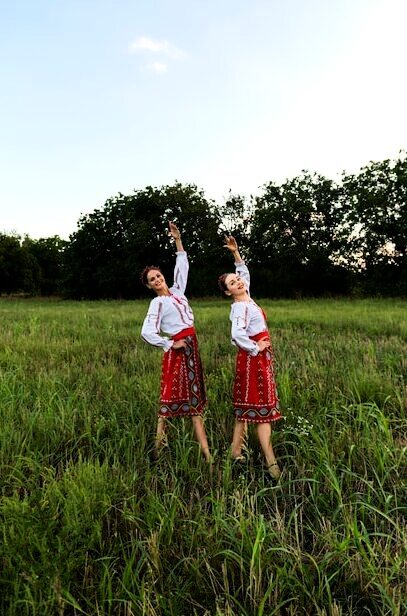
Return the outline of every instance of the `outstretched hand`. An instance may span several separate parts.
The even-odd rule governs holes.
[[[232,235],[225,235],[225,242],[224,247],[228,249],[232,252],[234,252],[238,251],[238,247],[237,243],[235,239]]]
[[[175,240],[180,239],[181,235],[179,230],[175,223],[174,223],[171,221],[169,221],[169,236],[174,238]]]

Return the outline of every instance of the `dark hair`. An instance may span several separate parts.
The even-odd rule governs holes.
[[[143,285],[148,286],[148,281],[147,277],[149,272],[152,270],[156,270],[160,272],[162,275],[162,272],[159,266],[151,265],[150,266],[146,266],[141,273],[140,278],[141,281]]]
[[[220,275],[218,279],[218,285],[221,291],[224,293],[228,290],[226,284],[226,279],[228,275],[229,277],[229,273],[225,273],[221,275]]]

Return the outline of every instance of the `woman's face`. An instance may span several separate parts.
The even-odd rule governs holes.
[[[159,293],[167,288],[166,282],[164,277],[162,273],[158,270],[153,269],[148,272],[147,277],[147,284],[149,288]]]
[[[244,280],[239,276],[233,273],[229,273],[225,279],[225,284],[227,289],[226,294],[233,297],[237,297],[246,294],[247,290]]]

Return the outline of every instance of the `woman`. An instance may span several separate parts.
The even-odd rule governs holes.
[[[236,241],[232,236],[225,236],[225,246],[234,255],[236,273],[225,273],[219,277],[219,285],[222,291],[233,299],[230,316],[232,324],[232,341],[238,348],[233,394],[235,422],[232,445],[232,458],[237,461],[244,461],[242,454],[242,446],[248,422],[256,424],[259,441],[266,459],[268,471],[274,479],[278,479],[281,473],[271,443],[271,423],[281,418],[273,368],[272,350],[264,312],[250,297],[250,279],[249,270],[241,258]]]
[[[187,299],[184,294],[187,283],[189,264],[182,243],[180,233],[175,223],[169,222],[170,236],[175,239],[177,251],[173,286],[169,288],[159,267],[149,266],[144,269],[141,275],[142,283],[155,292],[156,296],[151,302],[142,327],[141,336],[146,342],[163,350],[160,405],[155,443],[155,452],[157,456],[163,442],[168,418],[183,417],[191,417],[196,436],[206,460],[210,462],[211,458],[201,413],[206,405],[206,397],[201,363],[195,330],[193,326],[194,318]],[[170,338],[162,336],[160,332],[167,334]]]

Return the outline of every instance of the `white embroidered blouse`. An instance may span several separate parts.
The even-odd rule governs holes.
[[[267,330],[267,326],[262,309],[251,299],[248,301],[236,301],[231,305],[230,319],[232,323],[231,338],[232,336],[232,343],[255,356],[259,353],[259,348],[256,342],[249,337]],[[249,271],[245,263],[235,263],[236,273],[245,283],[247,290],[250,296],[250,276]]]
[[[161,348],[166,352],[173,346],[173,341],[166,336],[162,336],[160,332],[163,332],[169,336],[172,336],[187,328],[192,327],[194,322],[193,313],[184,294],[187,283],[189,264],[186,252],[177,252],[174,273],[174,281],[173,286],[169,288],[170,295],[157,296],[151,302],[141,330],[141,336],[147,343]]]

